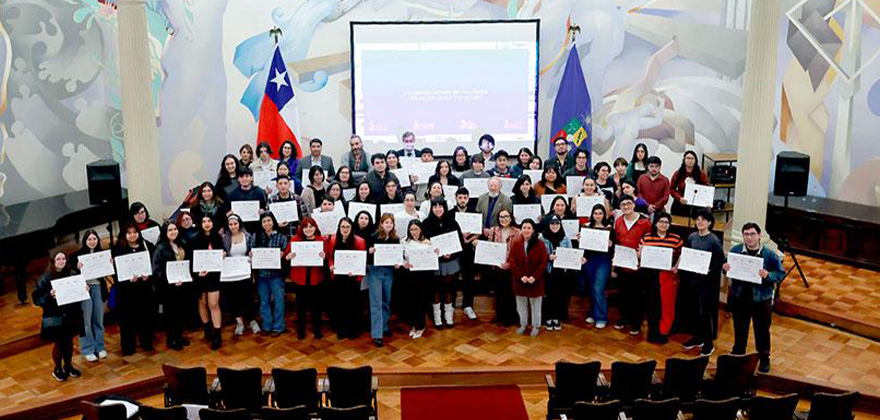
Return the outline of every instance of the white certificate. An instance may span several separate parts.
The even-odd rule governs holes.
[[[467,178],[463,180],[463,184],[466,189],[468,189],[470,197],[478,198],[480,196],[488,192],[488,182],[489,178]]]
[[[612,262],[613,266],[632,269],[634,270],[638,269],[638,257],[635,249],[619,245],[615,245],[614,256]]]
[[[456,201],[456,193],[459,188],[458,186],[450,185],[443,186],[443,188],[444,195],[447,199],[448,202],[451,199],[453,206],[455,205]]]
[[[223,268],[223,250],[193,250],[193,257],[192,272],[200,273],[201,272],[221,272]]]
[[[460,236],[458,231],[452,231],[430,238],[433,248],[438,250],[441,256],[454,254],[458,252],[462,251]]]
[[[86,280],[101,278],[115,274],[112,255],[110,250],[103,251],[80,255],[78,259],[82,264],[81,273]]]
[[[253,171],[253,184],[260,187],[265,190],[268,186],[270,189],[274,189],[275,183],[274,179],[278,174],[274,171],[258,170],[260,171]]]
[[[400,203],[396,203],[394,204],[383,204],[379,206],[380,212],[379,210],[380,215],[389,214],[393,215],[404,210],[404,204]]]
[[[576,237],[579,232],[579,220],[575,219],[562,219],[562,225],[563,229],[567,238],[572,239]]]
[[[281,250],[278,248],[252,248],[251,265],[253,269],[281,269]]]
[[[152,275],[152,266],[150,256],[148,250],[119,256],[115,258],[116,270],[119,281],[128,281],[137,276],[148,276]]]
[[[247,200],[245,201],[231,201],[231,208],[232,212],[240,217],[243,222],[259,221],[259,201],[255,200]]]
[[[434,175],[437,164],[437,162],[418,162],[408,167],[410,174],[417,176],[417,181],[416,179],[415,184],[427,184],[429,178]]]
[[[228,279],[245,276],[249,276],[251,271],[251,266],[248,257],[244,256],[238,256],[234,257],[227,257],[223,259],[221,277],[221,281]],[[233,281],[239,281],[238,279]]]
[[[376,221],[376,214],[377,206],[376,204],[357,202],[352,201],[348,203],[348,217],[356,222],[356,217],[360,212],[365,211],[369,214],[374,222]]]
[[[50,280],[52,288],[55,292],[56,305],[60,306],[81,301],[90,300],[89,290],[85,283],[85,279],[81,274],[54,280]]]
[[[728,262],[730,269],[727,273],[727,277],[752,283],[758,284],[762,284],[762,278],[760,277],[759,270],[763,269],[763,258],[750,256],[732,252],[728,254]]]
[[[294,253],[294,257],[291,260],[291,266],[297,266],[318,267],[323,266],[324,261],[320,254],[324,249],[324,244],[320,241],[295,241],[290,243],[291,253]]]
[[[190,271],[190,260],[183,260],[181,261],[168,261],[166,264],[166,275],[168,283],[171,284],[181,282],[181,283],[193,281]]]
[[[351,188],[347,189],[343,189],[342,192],[342,196],[346,201],[350,201],[353,200],[356,194],[356,189],[354,188]]]
[[[501,192],[508,196],[512,196],[514,186],[518,178],[499,178],[501,182]]]
[[[410,173],[408,169],[405,168],[395,169],[389,171],[394,174],[398,178],[399,184],[399,188],[405,188],[411,186],[410,179]]]
[[[582,270],[582,265],[581,260],[583,256],[584,252],[582,249],[578,249],[559,247],[555,251],[556,259],[553,263],[554,268],[570,269],[575,270]]]
[[[516,223],[521,223],[526,219],[531,219],[536,223],[538,222],[541,215],[541,204],[517,204],[513,206],[513,212]]]
[[[367,252],[359,250],[337,250],[334,254],[334,274],[339,275],[347,275],[362,276],[366,274],[366,262]]]
[[[566,206],[568,206],[568,199],[566,195],[558,194],[546,194],[541,196],[541,200],[543,208],[545,213],[548,214],[552,213],[551,207],[552,203],[555,199],[555,197],[563,197],[565,200]]]
[[[673,249],[668,247],[648,246],[643,246],[641,252],[641,257],[640,266],[643,268],[648,268],[669,271],[672,266]]]
[[[600,205],[604,205],[604,196],[577,196],[575,204],[576,208],[578,217],[591,217],[593,207],[598,204]]]
[[[416,165],[422,163],[421,158],[419,157],[399,157],[399,165],[404,168],[411,168]]]
[[[607,252],[609,245],[610,231],[603,229],[594,229],[585,227],[580,229],[579,249],[582,249],[601,252]]]
[[[678,269],[681,270],[701,274],[708,274],[711,261],[711,252],[684,247],[681,251],[678,264]]]
[[[321,233],[321,234],[326,235],[335,234],[337,230],[339,221],[345,214],[335,209],[342,209],[340,205],[332,211],[324,212],[318,212],[312,213],[312,217],[316,222]]]
[[[529,170],[523,170],[523,175],[527,175],[529,176],[531,180],[531,184],[533,185],[541,181],[543,173],[543,170],[539,169],[535,170],[527,169]]]
[[[408,245],[406,249],[407,259],[411,266],[410,271],[434,271],[439,269],[439,259],[433,247],[418,244]]]
[[[407,215],[401,215],[399,216],[395,216],[395,229],[396,227],[398,237],[402,240],[408,237],[408,228],[410,221],[417,218]]]
[[[140,231],[141,236],[152,244],[154,245],[158,243],[158,241],[160,234],[160,229],[158,226],[154,226]]]
[[[389,266],[402,265],[404,264],[403,245],[397,244],[375,244],[374,263],[375,266]]]
[[[482,218],[482,214],[478,213],[455,212],[455,219],[463,233],[468,234],[482,234],[482,227],[483,223]]]
[[[298,203],[295,201],[278,202],[270,203],[269,206],[270,210],[274,215],[278,222],[293,222],[299,220],[299,214]]]
[[[501,267],[506,262],[507,256],[507,244],[478,240],[477,243],[474,256],[474,263],[477,264],[487,265]]]
[[[697,207],[712,207],[715,194],[715,186],[706,186],[693,183],[688,183],[685,187],[685,192],[684,197],[689,205]]]
[[[583,190],[583,182],[586,177],[584,176],[566,176],[566,183],[567,195],[571,197],[578,196]]]

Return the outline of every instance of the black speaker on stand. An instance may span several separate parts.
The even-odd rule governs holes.
[[[122,191],[120,170],[120,166],[117,161],[109,160],[100,160],[86,165],[90,204],[98,206],[105,206],[109,210],[122,215]],[[114,243],[112,222],[110,222],[107,227],[110,237],[110,245]]]
[[[790,196],[806,197],[809,176],[810,156],[799,152],[788,151],[777,154],[776,161],[773,195],[784,196],[784,208],[788,208]],[[774,238],[779,248],[783,253],[788,252],[794,263],[792,267],[788,269],[782,281],[796,268],[804,284],[808,288],[809,284],[794,253],[791,248],[787,234],[783,233]]]

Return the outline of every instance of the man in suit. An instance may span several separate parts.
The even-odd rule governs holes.
[[[307,171],[313,166],[320,166],[325,173],[327,178],[331,178],[335,176],[335,173],[333,161],[331,157],[322,155],[322,141],[317,138],[310,139],[310,155],[303,157],[299,162],[297,170],[297,177],[302,179],[302,172]]]
[[[404,148],[396,151],[396,155],[400,158],[405,157],[421,157],[422,150],[415,148],[415,137],[414,133],[410,132],[405,132],[402,136],[402,140],[404,144]]]
[[[574,156],[568,152],[568,144],[566,138],[561,136],[554,139],[554,146],[555,156],[551,157],[545,164],[545,166],[553,166],[557,168],[560,175],[563,175],[576,164]]]
[[[477,212],[482,213],[483,223],[483,229],[484,235],[488,235],[490,227],[494,226],[498,217],[498,213],[503,209],[513,212],[512,200],[501,192],[501,180],[497,177],[489,178],[488,185],[489,191],[481,195],[478,200],[476,208]]]
[[[372,168],[369,161],[370,157],[368,153],[364,150],[362,140],[357,134],[353,134],[350,138],[350,150],[342,155],[340,164],[348,166],[352,174],[353,179],[355,183],[360,182]]]

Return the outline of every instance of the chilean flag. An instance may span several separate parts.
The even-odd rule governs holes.
[[[276,45],[260,110],[258,126],[257,144],[267,141],[273,152],[273,156],[277,158],[280,154],[280,147],[284,141],[291,140],[296,147],[296,157],[301,158],[302,150],[295,136],[286,120],[295,121],[289,116],[285,120],[285,106],[292,101],[294,95],[285,64],[278,46]],[[294,104],[291,103],[287,110],[293,109]]]

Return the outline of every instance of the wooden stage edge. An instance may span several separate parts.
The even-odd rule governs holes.
[[[880,326],[875,325],[850,319],[842,315],[842,312],[832,313],[813,309],[788,302],[784,298],[780,298],[775,305],[775,310],[780,314],[816,323],[848,332],[876,341],[880,341]]]
[[[377,369],[373,374],[379,378],[380,388],[393,388],[426,386],[499,385],[513,384],[521,386],[545,386],[545,375],[553,372],[552,366],[536,366],[477,368],[413,369],[403,371],[397,371]],[[0,420],[24,419],[45,420],[74,416],[79,414],[78,401],[95,399],[102,395],[115,394],[134,399],[140,399],[160,394],[164,384],[164,376],[158,375],[153,377],[99,390],[93,390],[68,398],[53,401],[42,406],[0,415]],[[778,394],[797,393],[804,399],[817,392],[839,393],[847,391],[827,382],[814,380],[806,380],[790,375],[768,374],[758,374],[758,386],[760,390]],[[880,396],[863,394],[855,407],[859,411],[874,414],[880,414]],[[606,377],[610,377],[610,368],[602,370]],[[208,373],[209,382],[213,381],[215,375]],[[264,372],[264,381],[270,377],[269,372]],[[319,373],[319,377],[324,377],[325,373]],[[663,370],[658,368],[658,373],[662,374]],[[714,368],[708,371],[714,374]]]

